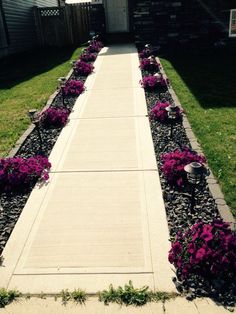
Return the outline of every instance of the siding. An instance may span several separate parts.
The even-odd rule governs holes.
[[[57,6],[58,2],[57,0],[16,0],[3,0],[2,4],[5,15],[6,22],[9,35],[9,39],[8,54],[20,52],[33,48],[37,46],[37,40],[35,24],[33,6]],[[1,56],[1,50],[0,53]]]

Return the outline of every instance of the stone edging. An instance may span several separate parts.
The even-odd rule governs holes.
[[[210,174],[207,179],[208,186],[211,194],[214,199],[217,206],[217,208],[221,217],[225,222],[229,223],[232,230],[236,230],[236,222],[230,210],[230,209],[225,200],[222,192],[220,186],[214,176],[211,170],[210,168]],[[203,152],[193,131],[186,115],[184,115],[183,118],[183,126],[193,149],[194,150],[201,154],[203,154]],[[183,109],[183,108],[175,92],[172,87],[171,85],[169,88],[169,92],[176,105]],[[161,73],[166,77],[167,77],[162,65],[161,66]],[[161,64],[160,60],[157,56],[157,62]]]
[[[31,123],[27,129],[20,137],[14,146],[10,151],[8,155],[8,157],[14,157],[17,153],[22,145],[23,145],[27,138],[35,128],[34,124]],[[40,110],[43,111],[50,107],[50,106],[56,97],[59,93],[59,90],[57,90],[52,94],[50,95],[47,101],[45,106]],[[73,69],[71,69],[68,73],[66,77],[66,79],[69,79],[73,72]]]

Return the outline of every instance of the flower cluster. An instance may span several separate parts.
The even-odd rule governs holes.
[[[150,57],[151,55],[151,50],[147,48],[143,49],[139,54],[139,58],[143,59],[146,58]]]
[[[0,189],[4,191],[12,191],[21,189],[27,186],[35,180],[41,178],[45,181],[49,178],[48,172],[51,167],[51,165],[47,157],[41,156],[33,156],[35,157],[23,158],[19,157],[7,158],[0,159]]]
[[[140,82],[141,86],[146,90],[149,91],[153,91],[161,89],[165,89],[168,88],[169,83],[168,79],[165,79],[162,74],[157,74],[159,75],[151,75],[143,77],[143,78]]]
[[[185,149],[177,149],[173,152],[167,153],[161,155],[161,159],[163,163],[161,169],[166,177],[167,180],[169,184],[179,186],[177,187],[182,187],[186,185],[187,181],[187,176],[185,170],[184,172],[184,167],[188,164],[192,162],[198,162],[202,164],[206,162],[205,156],[199,155],[194,151],[193,151],[188,148],[183,148]]]
[[[229,225],[220,220],[216,220],[211,223],[207,224],[200,222],[193,225],[190,229],[183,233],[179,232],[176,238],[175,242],[173,242],[169,255],[169,260],[176,268],[181,279],[186,279],[193,274],[194,275],[198,275],[204,278],[213,278],[218,275],[226,277],[231,276],[235,279],[236,271],[236,235],[230,230]]]
[[[153,59],[145,58],[143,58],[140,62],[140,69],[144,71],[151,72],[149,73],[154,73],[159,72],[160,68],[160,64],[155,60],[155,56]]]
[[[79,95],[85,90],[84,83],[78,80],[71,80],[67,81],[63,89],[64,95],[73,96],[77,96]]]
[[[150,118],[158,121],[164,123],[168,122],[168,113],[166,109],[169,105],[170,107],[170,103],[166,102],[162,103],[163,102],[158,101],[151,110],[150,113]],[[182,113],[181,109],[177,106],[175,107],[176,115],[176,121],[181,121],[182,117]]]
[[[49,108],[42,112],[41,116],[40,121],[45,128],[59,128],[65,126],[65,125],[67,122],[70,111],[66,109]]]
[[[91,64],[80,60],[75,63],[75,67],[74,68],[77,75],[86,76],[87,76],[93,72],[94,68],[95,67]]]
[[[80,60],[86,62],[91,62],[95,61],[97,56],[95,55],[97,54],[86,52],[85,52],[80,56]]]
[[[88,47],[86,50],[88,53],[98,53],[103,47],[103,46],[102,42],[98,41],[96,41],[94,40]]]

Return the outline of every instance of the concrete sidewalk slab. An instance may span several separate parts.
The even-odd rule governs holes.
[[[75,171],[120,170],[157,170],[156,160],[153,151],[153,143],[151,137],[151,133],[148,119],[143,117],[131,118],[133,117],[125,117],[121,118],[86,119],[72,120],[67,127],[71,129],[71,133],[67,132],[67,138],[63,135],[63,140],[64,144],[59,140],[54,149],[56,153],[52,152],[50,159],[52,166],[52,172],[59,171]]]
[[[56,301],[54,298],[50,297],[43,299],[33,297],[28,300],[21,299],[17,302],[12,303],[4,309],[0,309],[2,314],[78,314],[150,314],[207,314],[205,313],[214,314],[227,314],[230,312],[223,307],[215,304],[210,299],[199,299],[189,302],[184,299],[179,297],[175,299],[168,301],[164,304],[160,302],[156,303],[149,303],[146,305],[141,307],[127,306],[121,306],[117,304],[111,304],[106,306],[95,297],[90,297],[84,305],[75,304],[71,301],[64,305],[62,303],[59,297]]]

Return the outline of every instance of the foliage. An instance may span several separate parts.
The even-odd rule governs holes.
[[[128,281],[130,282],[123,287],[119,286],[116,290],[111,284],[108,290],[104,290],[99,293],[99,301],[104,303],[106,306],[110,303],[117,303],[121,305],[126,305],[126,306],[130,305],[141,306],[146,304],[146,303],[154,301],[155,302],[160,301],[165,302],[165,300],[170,300],[168,299],[173,298],[177,295],[173,293],[172,294],[163,292],[156,291],[156,292],[149,290],[149,286],[145,286],[141,288],[134,288],[132,281]]]
[[[236,74],[235,49],[224,48],[222,49],[207,49],[204,47],[201,52],[198,45],[197,49],[183,49],[177,54],[175,50],[172,55],[165,56],[161,61],[163,67],[168,76],[185,112],[188,116],[189,121],[194,132],[197,137],[215,177],[219,182],[227,203],[231,207],[232,213],[236,216],[236,173],[235,169],[236,153],[236,130],[235,126],[236,116],[236,108],[235,104],[236,96]],[[223,81],[228,83],[222,83],[222,77]]]
[[[40,178],[46,182],[49,178],[48,171],[50,170],[51,166],[50,162],[49,162],[47,157],[39,156],[32,157],[26,158],[17,157],[9,158],[5,158],[0,159],[0,189],[6,191],[12,191],[21,189],[27,186],[31,183]]]
[[[195,151],[191,150],[188,148],[184,148],[182,149],[176,149],[175,151],[167,153],[161,155],[161,159],[163,163],[161,169],[163,172],[169,184],[178,186],[179,187],[183,187],[187,182],[187,178],[186,173],[184,170],[184,166],[192,162],[198,162],[202,164],[206,162],[205,156],[199,155]]]
[[[167,78],[165,79],[162,74],[158,74],[154,75],[150,75],[143,77],[143,78],[140,82],[141,85],[145,90],[150,91],[156,91],[168,88],[169,82]]]
[[[81,94],[85,89],[84,84],[82,81],[76,80],[71,80],[67,81],[63,90],[64,90],[64,94],[67,96],[77,96]]]
[[[75,63],[75,71],[77,75],[86,76],[87,76],[93,72],[94,68],[95,67],[91,64],[80,60]]]
[[[53,108],[49,108],[42,112],[40,120],[42,124],[45,128],[53,128],[51,127],[57,128],[64,127],[67,122],[69,115],[70,112],[66,109],[59,109]]]
[[[96,54],[87,52],[84,52],[82,55],[81,53],[80,60],[86,62],[91,62],[95,61],[97,57]]]
[[[144,71],[146,71],[152,73],[158,72],[160,69],[160,64],[156,61],[155,60],[155,56],[154,59],[144,58],[141,60],[140,61],[140,69]]]
[[[88,48],[86,50],[87,52],[92,53],[98,53],[103,47],[103,43],[100,41],[94,41],[96,40],[92,41]]]
[[[66,289],[67,290],[62,290],[61,293],[62,303],[65,304],[69,301],[72,300],[77,303],[82,304],[84,304],[87,299],[86,292],[80,289],[75,290],[71,292],[70,292]]]
[[[168,122],[168,113],[166,109],[169,105],[170,107],[170,103],[166,102],[162,103],[163,102],[158,101],[151,110],[150,113],[150,118],[158,121],[164,123]],[[175,121],[181,121],[182,117],[182,113],[181,109],[177,106],[175,108],[176,113],[176,117]]]
[[[7,304],[8,305],[16,299],[21,296],[21,293],[19,291],[15,290],[7,290],[3,288],[0,288],[0,308],[4,308]]]
[[[200,222],[193,225],[190,229],[183,233],[179,232],[174,243],[173,242],[169,254],[169,260],[176,268],[181,279],[185,279],[189,277],[193,274],[204,278],[208,278],[212,279],[217,276],[223,278],[230,278],[234,280],[236,273],[236,236],[230,229],[228,224],[220,220],[216,220],[211,223],[207,224]]]
[[[34,51],[26,52],[16,56],[10,56],[1,60],[0,65],[0,149],[0,157],[5,157],[29,125],[30,121],[26,113],[32,108],[32,103],[37,110],[41,111],[49,97],[55,90],[58,84],[57,79],[67,74],[71,67],[69,61],[78,59],[82,48],[77,49],[69,47],[63,48],[59,48],[42,49]]]

